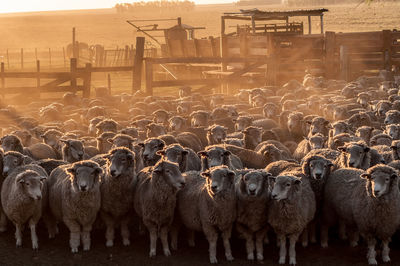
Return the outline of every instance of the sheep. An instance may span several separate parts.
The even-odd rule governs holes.
[[[161,157],[156,153],[158,150],[162,150],[166,145],[164,141],[158,138],[150,138],[145,141],[146,142],[140,143],[139,142],[139,146],[141,146],[143,151],[142,155],[143,157],[144,166],[150,166],[155,165],[155,164]]]
[[[291,162],[284,160],[279,160],[281,161],[276,161],[271,163],[266,166],[264,170],[269,173],[273,176],[278,176],[280,173],[285,172],[297,172],[301,171],[301,165],[295,162]]]
[[[323,135],[324,136],[328,136],[329,134],[330,125],[329,121],[322,117],[315,117],[309,122],[310,126],[310,131],[309,129],[308,137],[310,137],[319,133]]]
[[[261,143],[262,141],[262,134],[263,132],[261,128],[260,128],[252,126],[246,128],[243,130],[243,134],[244,146],[246,149],[253,150],[257,147],[257,145]]]
[[[338,121],[334,122],[331,126],[332,128],[330,131],[329,135],[330,137],[334,137],[337,135],[344,133],[351,133],[351,129],[349,124],[345,121],[341,120],[342,121]]]
[[[241,147],[243,148],[244,147],[244,143],[243,139],[235,138],[228,138],[223,141],[224,144],[236,145],[235,146]]]
[[[395,124],[399,124],[400,122],[400,111],[396,110],[388,110],[390,111],[386,112],[384,122],[385,125]]]
[[[21,153],[23,153],[23,147],[20,138],[14,135],[5,135],[0,139],[1,147],[2,148],[4,152],[13,151],[17,151]]]
[[[163,159],[156,163],[155,167],[149,167],[142,170],[138,175],[138,181],[134,195],[134,208],[136,212],[141,219],[148,230],[150,235],[150,249],[149,256],[152,257],[156,256],[156,248],[157,238],[160,237],[162,244],[165,257],[171,255],[168,243],[168,231],[173,221],[177,197],[177,192],[185,186],[185,181],[179,169],[178,164],[167,161]]]
[[[392,155],[392,160],[400,160],[400,140],[394,140],[391,145]]]
[[[206,111],[195,111],[190,114],[190,122],[192,127],[207,127],[209,122],[210,114]]]
[[[303,119],[304,117],[303,113],[299,112],[293,112],[289,114],[287,122],[287,127],[291,135],[296,142],[298,142],[302,140],[305,134],[304,129],[304,123]]]
[[[184,226],[191,231],[189,244],[194,247],[194,235],[193,231],[202,231],[205,235],[209,243],[209,257],[210,263],[217,263],[216,251],[218,235],[218,232],[221,232],[224,246],[226,259],[231,262],[233,258],[230,245],[230,240],[233,224],[236,218],[236,210],[235,175],[227,166],[218,166],[201,173],[201,176],[188,173],[184,175],[186,185],[178,194],[178,210],[179,216]]]
[[[203,163],[202,168],[214,167],[217,166],[224,165],[228,166],[229,169],[235,171],[243,168],[243,165],[240,159],[240,158],[233,154],[231,152],[224,148],[227,145],[221,146],[213,145],[205,148],[205,150],[203,151],[198,152],[198,155],[202,157],[203,158],[202,162],[206,161],[208,167],[204,167]]]
[[[268,118],[264,118],[262,119],[254,120],[252,123],[253,126],[261,128],[264,130],[270,130],[270,129],[278,127],[278,124],[273,120]]]
[[[262,148],[263,150],[265,145],[271,144],[278,148],[286,158],[291,158],[291,152],[288,147],[285,146],[285,145],[278,141],[274,140],[266,140],[268,141],[264,141],[257,145],[257,147],[253,150],[257,152],[258,152],[262,150]]]
[[[275,119],[276,119],[279,114],[279,107],[274,103],[265,103],[263,107],[263,114],[266,118]]]
[[[139,137],[139,133],[137,129],[132,127],[129,127],[121,129],[120,134],[128,135],[135,139]]]
[[[117,122],[111,119],[105,119],[96,124],[96,126],[95,126],[97,130],[96,135],[99,136],[103,133],[106,132],[110,132],[117,133],[118,127],[118,126]]]
[[[165,110],[161,109],[157,110],[152,113],[153,117],[153,121],[158,124],[161,124],[166,125],[168,122],[168,118],[169,120],[170,113]]]
[[[83,248],[84,252],[90,249],[91,242],[90,237],[92,226],[96,219],[97,214],[101,206],[101,196],[100,187],[103,171],[99,165],[91,160],[81,161],[69,165],[61,166],[52,171],[48,179],[49,206],[50,211],[48,215],[49,237],[53,239],[57,230],[56,221],[63,221],[70,231],[70,247],[72,253],[77,253],[80,242],[82,240]]]
[[[2,155],[2,159],[3,168],[1,169],[2,173],[2,176],[6,177],[7,176],[15,169],[20,166],[27,164],[33,163],[33,161],[31,158],[20,153],[15,151],[8,151]]]
[[[2,208],[7,217],[13,222],[16,227],[15,238],[16,236],[16,246],[19,247],[22,245],[22,233],[24,224],[28,223],[31,233],[32,248],[37,251],[38,247],[38,238],[36,232],[36,226],[42,215],[42,208],[45,207],[45,203],[47,200],[46,186],[45,182],[47,175],[45,172],[35,171],[28,168],[31,168],[22,166],[15,169],[4,181],[1,190],[1,198]]]
[[[335,174],[335,180],[333,177],[328,192],[339,194],[342,201],[338,202],[339,196],[332,200],[331,205],[335,210],[340,218],[347,219],[347,223],[356,226],[359,232],[367,242],[368,248],[367,258],[369,264],[377,264],[375,246],[377,238],[382,241],[382,258],[383,262],[390,262],[388,243],[389,244],[391,237],[396,231],[400,223],[400,193],[398,187],[398,176],[396,170],[391,167],[381,164],[370,168],[365,172],[358,173],[358,177],[349,180],[349,176],[346,176],[341,173]]]
[[[331,150],[336,150],[338,147],[343,146],[347,143],[353,141],[354,139],[355,138],[348,133],[342,133],[332,137],[331,136],[328,138],[328,142],[327,144],[328,148],[333,149]]]
[[[256,247],[256,257],[258,261],[262,261],[264,259],[263,252],[263,241],[267,233],[267,214],[269,198],[268,183],[268,178],[271,174],[262,170],[252,170],[240,177],[239,181],[236,182],[237,208],[236,229],[239,233],[246,241],[247,260],[254,260],[254,242]]]
[[[388,135],[383,133],[375,135],[370,139],[370,146],[383,145],[390,146],[392,142],[392,138]]]
[[[391,125],[386,125],[384,133],[388,134],[393,140],[400,140],[400,124],[389,124]]]
[[[188,148],[184,148],[178,144],[172,144],[167,146],[162,150],[157,151],[157,154],[165,158],[166,160],[177,163],[181,172],[183,173],[189,171],[200,171],[201,167],[201,163],[200,159],[196,153],[192,149]]]
[[[158,137],[162,135],[168,134],[167,133],[167,132],[163,125],[159,124],[151,123],[146,126],[147,131],[146,132],[146,136],[147,138]]]
[[[305,139],[301,142],[300,142],[293,155],[293,156],[297,161],[301,161],[309,152],[310,151],[314,149],[320,149],[324,148],[326,137],[319,133],[318,134]]]
[[[180,132],[185,130],[187,126],[186,123],[187,122],[186,119],[180,116],[174,116],[169,119],[169,128],[171,131],[175,131]]]
[[[219,125],[214,125],[212,126],[207,128],[207,137],[208,145],[221,144],[222,142],[226,137],[227,132],[227,128]]]
[[[356,114],[354,114],[347,120],[348,124],[352,126],[354,128],[356,128],[364,126],[371,126],[372,124],[372,122],[370,116],[365,112],[360,112]]]
[[[279,264],[285,264],[286,258],[286,237],[289,237],[289,264],[294,265],[296,264],[296,260],[295,245],[300,235],[306,228],[309,222],[313,220],[316,209],[315,197],[310,184],[307,179],[303,178],[299,179],[296,175],[294,175],[289,172],[285,172],[276,177],[270,177],[271,187],[271,196],[272,200],[268,212],[268,222],[274,230],[277,236],[277,240],[279,241],[280,249]]]
[[[368,145],[370,142],[370,140],[373,135],[374,128],[369,126],[363,126],[358,128],[357,129],[355,135],[360,138],[363,139]]]
[[[47,175],[51,175],[49,174],[56,168],[62,165],[68,164],[69,163],[61,160],[49,159],[41,159],[43,160],[35,161],[34,163],[40,166],[46,171]]]
[[[60,140],[64,145],[62,148],[62,156],[63,160],[67,162],[72,163],[82,160],[84,155],[84,146],[82,141],[78,140],[68,139],[70,140],[61,139]]]
[[[342,153],[335,163],[340,167],[352,167],[361,169],[366,170],[371,167],[375,165],[380,163],[384,163],[384,159],[376,150],[371,148],[363,141],[356,142],[351,142],[343,146],[337,148]]]
[[[237,131],[239,132],[244,130],[252,124],[253,118],[248,116],[239,116],[235,121],[235,131]]]
[[[107,247],[112,247],[114,243],[114,227],[120,223],[121,229],[121,234],[124,246],[130,245],[128,224],[130,213],[129,213],[133,206],[133,198],[134,186],[136,179],[135,154],[130,150],[124,147],[113,148],[106,156],[107,162],[104,170],[105,174],[100,186],[101,196],[101,201],[100,216],[106,225],[107,229],[105,235]]]
[[[377,103],[375,108],[377,115],[382,117],[390,110],[392,105],[390,101],[384,100],[382,100]]]
[[[91,119],[90,118],[88,129],[88,134],[92,136],[95,136],[96,134],[97,128],[96,130],[96,125],[102,121],[105,120],[105,117],[101,116],[96,116],[98,117],[95,117]]]
[[[265,156],[267,165],[268,165],[273,162],[282,160],[291,161],[293,160],[292,157],[287,155],[287,153],[286,153],[277,147],[273,144],[265,144],[261,149],[256,152]]]
[[[103,154],[108,152],[111,149],[112,145],[108,140],[112,138],[117,134],[113,132],[105,132],[96,138],[97,142],[97,148],[99,152],[99,153]]]
[[[195,134],[191,132],[181,132],[183,133],[179,133],[176,137],[177,142],[183,146],[191,149],[195,151],[196,152],[198,152],[204,148],[204,146],[202,143],[202,142],[199,137]]]
[[[112,144],[111,148],[120,147],[125,147],[131,150],[133,150],[136,139],[128,135],[124,134],[118,134],[113,137],[107,140],[109,142]]]

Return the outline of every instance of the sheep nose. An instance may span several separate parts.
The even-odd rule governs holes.
[[[218,186],[216,185],[212,185],[211,188],[213,192],[216,192],[218,188]]]
[[[148,160],[148,156],[149,158],[148,154],[144,154],[143,157],[145,160]]]
[[[80,188],[81,191],[86,191],[87,190],[87,186],[85,185],[81,185]]]
[[[272,194],[272,199],[276,199],[278,195],[276,194]]]
[[[42,196],[38,195],[37,197],[36,195],[36,200],[41,200]]]
[[[374,192],[375,195],[377,195],[381,192],[380,191],[379,189],[375,189]]]
[[[349,165],[350,167],[354,167],[355,163],[354,162],[350,162]]]
[[[316,179],[321,179],[322,175],[323,174],[317,173],[319,174],[315,174]]]
[[[186,182],[182,181],[180,183],[179,181],[179,186],[181,189],[185,187],[185,183]]]
[[[110,172],[111,176],[115,176],[116,170],[111,170]]]

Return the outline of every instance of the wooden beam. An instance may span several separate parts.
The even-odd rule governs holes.
[[[83,81],[83,98],[90,98],[91,80],[91,63],[87,63],[85,66],[85,75]]]
[[[324,32],[324,28],[323,15],[321,15],[320,18],[321,32],[322,35]]]
[[[76,74],[77,70],[77,59],[75,58],[71,58],[70,63],[71,80],[70,84],[72,89],[77,90],[75,89],[77,86]]]
[[[309,34],[313,33],[312,32],[312,31],[311,16],[308,16],[308,22],[309,30]]]
[[[336,77],[337,69],[337,68],[335,64],[335,49],[336,47],[335,32],[326,32],[325,35],[325,70],[326,76],[327,78],[332,79]]]
[[[340,77],[342,80],[349,81],[350,77],[349,62],[348,50],[346,46],[340,46]]]
[[[134,93],[137,91],[141,90],[142,67],[143,63],[144,51],[145,39],[144,37],[137,37],[136,40],[136,52],[134,61],[134,65],[132,71],[133,72],[132,77],[132,93]]]
[[[153,64],[151,61],[147,61],[146,59],[145,63],[145,67],[146,85],[146,94],[152,96],[153,94]]]

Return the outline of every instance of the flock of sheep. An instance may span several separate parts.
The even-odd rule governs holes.
[[[64,224],[70,231],[70,249],[75,254],[81,245],[85,251],[90,249],[92,227],[101,228],[105,234],[105,246],[114,246],[115,230],[119,228],[123,245],[130,245],[130,230],[147,230],[150,237],[150,257],[155,257],[157,238],[161,239],[164,256],[170,256],[178,247],[178,233],[186,233],[189,246],[195,246],[195,231],[203,232],[209,243],[209,261],[217,264],[217,239],[221,235],[227,261],[233,260],[230,243],[231,234],[244,239],[248,260],[263,260],[263,246],[271,240],[279,246],[279,264],[287,263],[296,264],[295,244],[299,241],[304,247],[319,240],[322,247],[328,247],[328,229],[337,226],[339,238],[349,240],[351,246],[356,246],[361,235],[368,247],[368,264],[377,264],[376,241],[382,242],[382,262],[389,262],[389,243],[400,224],[400,198],[398,176],[400,164],[400,92],[389,72],[383,71],[376,77],[361,77],[350,83],[306,75],[302,83],[293,80],[280,87],[269,86],[241,91],[235,95],[200,95],[187,86],[179,89],[179,98],[121,94],[112,97],[104,88],[96,89],[96,99],[83,99],[72,93],[66,93],[59,102],[38,101],[21,107],[7,106],[0,109],[0,117],[3,127],[0,157],[1,198],[0,231],[4,232],[10,223],[15,225],[16,246],[21,246],[23,226],[29,225],[33,250],[39,247],[36,226],[41,219],[47,227],[49,239],[57,236],[59,224]]]

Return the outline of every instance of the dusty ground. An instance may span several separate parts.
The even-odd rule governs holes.
[[[118,237],[114,248],[106,248],[104,242],[103,231],[99,230],[92,233],[92,249],[87,252],[80,251],[74,255],[70,252],[68,241],[68,233],[65,227],[61,229],[61,234],[54,240],[48,240],[42,227],[39,233],[39,241],[40,250],[35,252],[30,249],[30,235],[26,230],[22,248],[16,248],[13,233],[14,228],[0,236],[0,265],[7,265],[153,265],[202,266],[208,264],[208,243],[200,234],[196,240],[196,248],[187,248],[185,240],[181,238],[179,251],[173,252],[172,257],[167,258],[163,256],[160,243],[158,243],[158,256],[154,259],[148,259],[149,244],[148,235],[142,236],[134,234],[131,238],[132,245],[128,247],[123,247]],[[365,244],[355,248],[350,248],[347,243],[336,240],[332,242],[330,247],[322,250],[318,245],[313,245],[307,248],[303,248],[298,244],[296,249],[298,265],[319,265],[330,266],[347,265],[351,266],[366,265],[366,249]],[[218,247],[218,258],[221,265],[237,266],[235,265],[277,265],[278,257],[278,249],[272,244],[265,246],[265,263],[249,263],[246,258],[244,241],[233,239],[232,244],[235,261],[229,263],[225,260],[221,241]],[[393,244],[391,252],[392,265],[400,265],[400,245]],[[398,238],[394,241],[398,244]],[[378,262],[381,262],[379,255]]]

